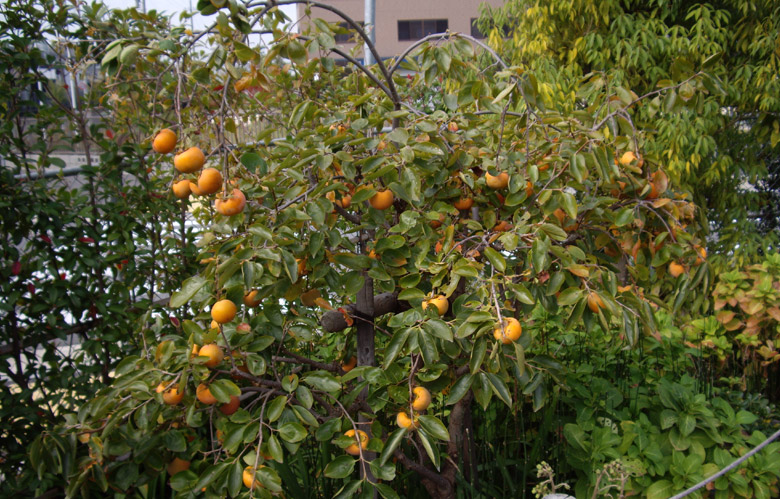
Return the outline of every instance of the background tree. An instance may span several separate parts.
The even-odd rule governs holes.
[[[780,29],[780,9],[775,2],[634,2],[585,0],[573,2],[512,1],[480,18],[483,32],[490,32],[490,42],[507,60],[544,74],[548,84],[541,89],[546,102],[578,104],[573,88],[586,75],[608,72],[616,83],[640,96],[658,92],[632,106],[636,126],[657,131],[645,146],[660,158],[673,179],[692,191],[696,204],[704,208],[711,232],[709,247],[716,251],[716,261],[749,262],[777,246],[777,234],[770,209],[774,195],[768,167],[776,156],[780,132],[780,78],[780,55],[776,43]],[[684,82],[694,67],[703,67],[719,80],[703,80],[710,92],[694,92],[687,83],[672,91],[658,91]],[[504,28],[512,31],[509,39],[499,37]]]
[[[0,245],[2,253],[0,372],[6,387],[0,394],[0,415],[4,423],[0,435],[2,483],[0,493],[9,497],[36,485],[45,490],[50,482],[39,482],[31,468],[25,467],[27,446],[35,437],[92,398],[97,388],[112,383],[111,373],[119,360],[140,349],[143,338],[135,333],[140,316],[145,328],[159,327],[149,315],[149,306],[167,300],[180,275],[192,270],[192,227],[184,227],[184,211],[164,191],[164,183],[150,173],[144,125],[150,119],[145,111],[113,104],[110,109],[97,103],[100,96],[108,102],[118,95],[104,89],[95,69],[95,56],[105,51],[108,40],[83,41],[91,29],[77,12],[56,2],[13,2],[0,5],[0,57],[3,63],[0,150],[3,161],[0,178]],[[83,157],[85,165],[63,169],[62,151]],[[71,464],[65,459],[57,467],[65,473]],[[56,81],[49,76],[57,71],[62,77]]]

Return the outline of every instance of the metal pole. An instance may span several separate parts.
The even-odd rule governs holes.
[[[372,44],[375,44],[375,0],[364,0],[364,29],[368,37]],[[364,42],[364,65],[369,66],[375,63],[373,56],[369,49],[368,44]]]

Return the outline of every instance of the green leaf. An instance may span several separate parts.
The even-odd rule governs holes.
[[[452,331],[448,324],[438,319],[431,319],[423,324],[423,328],[432,335],[442,339],[446,341],[453,341],[453,336]]]
[[[428,415],[420,415],[419,420],[423,429],[432,436],[443,441],[450,441],[450,436],[446,427],[439,419],[434,416]]]
[[[575,219],[577,218],[577,205],[575,197],[571,194],[567,192],[562,192],[560,196],[561,206],[562,204],[563,209],[570,218]]]
[[[661,480],[653,483],[646,491],[647,499],[667,499],[673,495],[675,491],[672,482],[665,480]]]
[[[291,40],[287,47],[287,53],[290,58],[297,64],[305,64],[306,60],[306,50],[303,44],[295,40]]]
[[[473,374],[467,373],[459,379],[452,387],[445,405],[453,405],[463,398],[471,387],[473,379]]]
[[[440,456],[438,452],[431,443],[428,437],[428,435],[424,429],[419,429],[418,434],[419,438],[426,452],[437,470],[438,472],[440,469]]]
[[[123,48],[119,57],[120,63],[124,65],[132,65],[135,61],[140,47],[136,44],[132,44]]]
[[[266,412],[266,417],[268,422],[273,422],[277,420],[281,416],[284,409],[287,404],[287,397],[283,395],[280,395],[273,400],[267,407]]]
[[[257,469],[255,475],[264,488],[277,493],[282,491],[281,479],[276,470],[270,467],[266,466]]]
[[[379,461],[380,465],[384,465],[392,456],[396,448],[398,448],[407,432],[407,428],[398,428],[387,438],[381,455]]]
[[[680,432],[683,437],[686,437],[692,433],[696,427],[696,418],[688,414],[683,414],[680,418],[678,423],[678,427]]]
[[[294,422],[283,423],[279,428],[279,436],[284,440],[291,443],[295,443],[304,439],[307,435],[306,429],[299,423]]]
[[[535,305],[536,301],[533,296],[527,288],[521,283],[515,283],[510,286],[517,300],[527,305]]]
[[[209,467],[207,472],[201,473],[200,478],[195,486],[192,490],[199,490],[208,486],[223,470],[230,463],[224,462],[217,465]]]
[[[376,489],[384,499],[398,499],[399,495],[388,485],[383,483],[377,483],[373,485]]]
[[[357,491],[360,486],[364,483],[362,480],[353,480],[342,487],[338,492],[334,499],[347,499],[352,498]]]
[[[475,342],[471,353],[469,365],[471,375],[472,374],[476,374],[481,368],[483,362],[487,347],[487,343],[484,337],[479,337]]]
[[[491,386],[493,390],[506,405],[511,408],[512,402],[511,395],[507,386],[505,382],[499,377],[492,373],[485,373]]]
[[[516,82],[514,82],[507,86],[493,99],[492,104],[497,104],[503,100],[506,96],[510,94],[514,89],[516,85]]]
[[[615,226],[620,227],[630,224],[634,219],[634,209],[630,207],[626,207],[619,211],[615,219]]]
[[[386,369],[390,366],[400,352],[409,336],[411,329],[397,330],[385,350],[385,358],[383,362],[383,368]]]
[[[325,476],[338,479],[341,478],[345,478],[351,475],[354,470],[354,467],[357,460],[347,455],[343,455],[336,458],[326,465],[324,472]]]
[[[575,287],[571,287],[561,292],[557,299],[559,306],[565,306],[570,305],[576,302],[581,297],[582,291],[580,288]]]
[[[240,61],[244,62],[248,62],[256,58],[258,55],[256,52],[246,45],[238,41],[234,41],[235,52],[236,56]]]
[[[491,247],[487,246],[484,250],[485,255],[493,266],[498,272],[503,273],[506,269],[506,262],[505,258],[501,254]]]
[[[451,56],[445,47],[440,47],[435,50],[435,58],[440,70],[444,73],[449,72],[451,60]]]
[[[341,389],[341,384],[337,378],[327,371],[314,371],[304,376],[303,381],[316,389],[328,392],[333,392]]]
[[[585,432],[578,424],[569,423],[564,426],[564,435],[569,444],[575,445],[584,451],[589,451],[589,446]]]
[[[744,425],[748,425],[752,424],[759,419],[758,417],[744,410],[740,410],[736,415],[736,420],[737,424]]]
[[[209,389],[212,394],[220,403],[229,403],[231,396],[240,396],[241,394],[240,388],[236,384],[229,380],[225,379],[219,379],[214,381],[209,385]]]
[[[408,142],[408,132],[403,128],[399,127],[390,132],[387,136],[387,139],[398,143],[404,145]]]
[[[171,308],[178,308],[184,305],[204,286],[208,283],[208,280],[200,276],[194,276],[187,279],[182,283],[182,287],[180,290],[173,293],[170,299],[169,306]]]
[[[169,431],[163,434],[163,441],[167,449],[173,452],[184,452],[186,449],[186,441],[183,434],[179,431]]]

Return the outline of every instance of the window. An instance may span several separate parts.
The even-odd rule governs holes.
[[[487,34],[480,31],[477,25],[478,18],[471,18],[471,36],[478,39],[483,39],[487,37]],[[511,28],[508,24],[503,26],[503,33],[505,38],[511,37]]]
[[[349,31],[345,33],[335,33],[334,38],[336,43],[355,43],[358,38],[357,32],[346,22],[337,23],[339,27]],[[358,20],[357,24],[362,28],[364,28],[364,22]]]
[[[421,39],[430,34],[445,32],[448,28],[448,19],[428,19],[424,20],[398,20],[398,41],[412,41]]]

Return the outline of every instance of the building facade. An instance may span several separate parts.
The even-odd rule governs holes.
[[[504,4],[503,0],[376,0],[375,13],[375,38],[378,51],[382,59],[398,56],[415,41],[429,34],[448,31],[470,34],[478,38],[483,37],[474,26],[474,22],[479,16],[479,7],[483,2],[495,8]],[[321,0],[345,13],[349,17],[363,25],[364,11],[364,0]],[[342,19],[332,12],[316,8],[311,8],[311,17],[346,26]],[[348,51],[355,47],[355,35],[350,33],[337,35],[336,40],[339,47]],[[298,4],[298,20],[303,26],[307,26],[311,20],[306,13],[306,5]],[[360,47],[358,54],[363,54]]]

